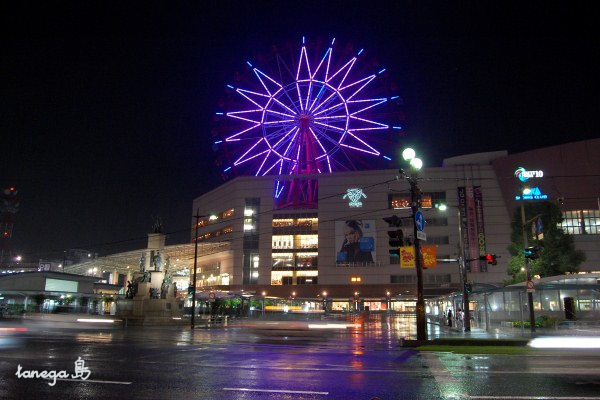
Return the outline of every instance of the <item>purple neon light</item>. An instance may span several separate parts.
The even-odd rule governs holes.
[[[390,126],[368,118],[366,112],[386,102],[388,98],[360,98],[360,94],[384,69],[357,80],[352,80],[352,71],[363,49],[344,63],[335,65],[332,60],[334,38],[313,69],[310,63],[304,36],[294,76],[287,80],[274,78],[247,61],[257,80],[257,86],[252,90],[228,86],[241,96],[249,108],[226,112],[226,116],[239,121],[238,131],[224,138],[225,142],[249,143],[232,166],[237,167],[254,159],[259,159],[254,165],[259,167],[252,172],[257,176],[283,172],[291,174],[312,169],[315,173],[333,172],[332,157],[337,165],[344,166],[334,155],[341,147],[363,153],[380,156],[381,152],[369,144],[363,134],[373,131],[390,128]],[[283,184],[277,179],[275,187],[276,197],[283,192]],[[305,140],[308,147],[304,147]]]

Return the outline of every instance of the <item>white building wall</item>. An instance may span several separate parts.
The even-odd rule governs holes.
[[[400,269],[399,264],[389,264],[388,227],[382,218],[395,214],[401,217],[410,217],[410,210],[393,210],[389,208],[388,195],[392,193],[409,193],[409,186],[405,179],[396,179],[398,170],[376,170],[319,175],[319,210],[273,210],[273,176],[261,177],[239,177],[194,200],[193,213],[199,206],[201,214],[219,213],[230,208],[235,208],[234,215],[224,220],[218,220],[199,229],[200,235],[229,225],[233,225],[233,233],[210,239],[214,241],[232,241],[232,284],[242,284],[243,214],[246,198],[260,197],[259,238],[259,284],[270,284],[272,233],[272,215],[297,213],[318,212],[319,224],[319,247],[318,256],[319,284],[348,284],[351,276],[361,276],[364,284],[390,284],[390,275],[416,274],[413,269]],[[476,282],[500,283],[505,279],[509,255],[507,249],[510,243],[510,222],[493,169],[488,165],[478,165],[472,166],[454,165],[441,168],[424,169],[421,174],[420,184],[422,192],[446,192],[448,226],[429,226],[425,230],[428,236],[449,236],[449,244],[438,245],[438,255],[457,256],[459,241],[457,207],[457,186],[482,186],[487,251],[499,255],[498,266],[488,266],[488,272],[472,273],[470,279]],[[377,232],[376,245],[377,257],[375,265],[368,267],[344,267],[335,265],[336,248],[335,243],[335,220],[344,221],[348,219],[375,220]],[[367,196],[361,209],[348,207],[348,200],[342,198],[347,188],[362,187]],[[453,283],[460,281],[456,263],[438,264],[437,268],[424,271],[425,275],[436,274],[451,274]],[[426,218],[441,214],[434,208],[424,210]],[[412,228],[404,227],[405,236],[412,236]]]

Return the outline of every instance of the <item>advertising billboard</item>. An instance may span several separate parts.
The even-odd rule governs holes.
[[[335,221],[335,239],[336,263],[341,264],[364,264],[371,263],[376,261],[376,229],[374,220],[348,220],[344,221]]]

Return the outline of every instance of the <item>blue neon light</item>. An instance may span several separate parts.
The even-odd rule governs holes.
[[[248,61],[246,61],[246,62],[248,66],[253,67],[251,63]]]
[[[222,140],[217,140],[219,141],[215,141],[214,144],[219,144],[223,142]]]
[[[224,115],[224,113],[222,112],[217,112],[214,114],[219,115]]]
[[[335,37],[334,37],[331,43],[332,46],[335,42]]]
[[[400,126],[393,126],[392,128],[395,129],[400,130],[404,129]]]
[[[381,69],[378,73],[379,74],[380,74],[386,71],[386,68]]]
[[[547,194],[543,194],[539,188],[540,187],[532,187],[527,194],[517,195],[515,196],[515,200],[545,200],[549,199]]]
[[[358,53],[359,56],[364,50],[365,49],[360,49]]]
[[[227,87],[231,89],[235,89],[234,88],[232,85],[228,84]]]
[[[231,166],[230,166],[226,168],[225,167],[224,172],[230,171],[228,170],[231,170]]]
[[[399,98],[399,96],[395,95],[397,96],[393,96],[389,99],[392,100]]]
[[[383,156],[383,158],[391,161],[392,160],[391,157],[387,156]]]
[[[302,38],[302,42],[304,45],[305,41],[305,36],[303,36]]]

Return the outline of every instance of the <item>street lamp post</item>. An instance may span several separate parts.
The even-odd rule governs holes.
[[[416,237],[418,231],[415,217],[421,206],[420,190],[418,186],[416,172],[422,168],[423,163],[421,159],[416,157],[415,150],[408,148],[402,151],[402,156],[405,161],[408,161],[414,172],[409,175],[403,174],[410,184],[411,198],[411,206],[413,222],[413,233],[417,279],[417,301],[416,305],[417,327],[417,340],[427,340],[425,308],[423,288],[423,269],[420,240]]]
[[[535,332],[535,318],[533,304],[533,293],[528,290],[527,295],[528,299],[528,303],[530,324],[530,329],[532,333]],[[528,235],[526,229],[526,222],[524,206],[524,201],[525,200],[521,199],[520,209],[521,213],[522,224],[522,231],[524,243],[524,247],[526,250],[529,246],[528,239]],[[524,257],[526,277],[526,281],[531,281],[532,278],[531,273],[531,269],[529,265],[529,259],[526,257]]]
[[[193,262],[194,268],[193,272],[192,293],[192,304],[191,325],[191,329],[195,329],[195,322],[196,300],[196,294],[197,272],[197,268],[198,246],[198,234],[199,222],[200,218],[204,218],[205,216],[199,214],[199,207],[194,216],[196,218],[195,229],[195,241],[194,264]]]

